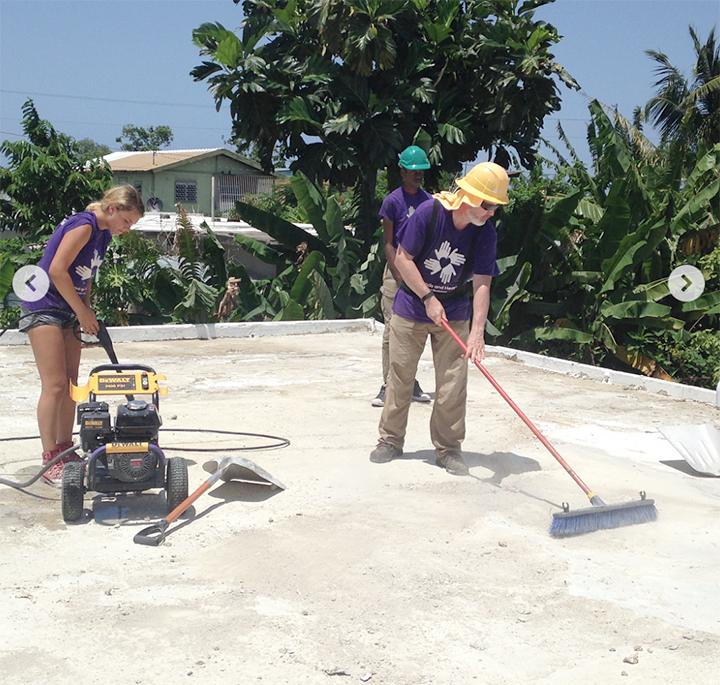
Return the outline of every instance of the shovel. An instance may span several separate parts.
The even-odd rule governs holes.
[[[720,477],[720,430],[712,424],[703,424],[701,425],[687,425],[667,426],[659,429],[660,433],[666,438],[689,465],[697,472]]]
[[[226,482],[235,480],[272,486],[284,490],[285,486],[263,469],[249,460],[239,457],[225,457],[219,463],[214,473],[161,521],[138,532],[133,539],[135,543],[150,546],[157,546],[164,540],[169,525],[179,518],[198,498],[208,490],[220,479]]]

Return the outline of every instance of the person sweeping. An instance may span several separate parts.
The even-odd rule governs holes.
[[[375,463],[385,463],[402,455],[417,366],[428,336],[431,340],[435,378],[436,396],[430,420],[431,439],[436,451],[436,463],[453,475],[465,475],[469,471],[462,457],[461,446],[465,436],[467,381],[467,360],[480,361],[484,358],[484,330],[489,308],[492,277],[497,276],[496,253],[497,234],[492,219],[498,207],[508,203],[509,176],[504,168],[492,162],[483,162],[475,166],[463,177],[456,181],[457,189],[436,194],[432,202],[425,202],[414,212],[397,238],[397,249],[394,265],[403,282],[393,301],[393,314],[389,327],[389,372],[384,405],[379,424],[379,440],[369,459]],[[464,354],[440,324],[445,320],[468,346]]]

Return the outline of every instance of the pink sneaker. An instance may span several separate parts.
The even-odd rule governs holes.
[[[60,487],[62,483],[62,476],[64,464],[62,460],[53,465],[52,467],[43,473],[42,478],[46,483],[54,487]],[[61,452],[56,448],[48,452],[43,452],[42,457],[43,467]]]
[[[80,457],[76,451],[73,451],[68,454],[62,459],[63,463],[73,462],[78,461],[83,461],[82,457]],[[71,440],[66,442],[57,444],[54,451],[56,455],[64,451],[73,446],[74,443]]]

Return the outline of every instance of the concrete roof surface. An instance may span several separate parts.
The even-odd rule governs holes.
[[[287,485],[285,492],[236,482],[215,486],[157,549],[131,542],[139,528],[165,515],[162,495],[147,494],[110,501],[89,493],[84,504],[96,517],[74,526],[62,523],[58,491],[37,482],[28,495],[0,486],[0,582],[3,592],[0,626],[0,665],[4,683],[178,683],[368,683],[390,685],[489,683],[715,682],[720,661],[720,599],[718,595],[720,480],[695,474],[657,431],[663,425],[719,423],[716,407],[540,370],[496,356],[486,360],[487,368],[578,472],[609,504],[635,499],[641,489],[657,501],[659,521],[565,539],[548,536],[551,517],[565,500],[574,508],[589,506],[582,492],[473,367],[470,372],[465,454],[471,476],[453,477],[435,465],[428,424],[433,405],[412,404],[404,457],[383,466],[369,463],[381,410],[369,406],[380,385],[380,334],[362,331],[253,338],[117,343],[119,359],[149,364],[168,376],[169,395],[160,404],[165,428],[209,428],[286,436],[292,444],[286,449],[241,453]],[[0,416],[0,436],[34,435],[38,381],[29,346],[0,347],[4,408]],[[161,443],[171,457],[173,447],[216,447],[217,455],[188,451],[191,490],[201,484],[224,447],[259,444],[256,439],[164,432]],[[23,480],[39,468],[39,442],[0,443],[0,473]],[[423,388],[434,390],[429,344],[417,374]],[[83,351],[81,381],[92,365],[106,361],[100,347]]]

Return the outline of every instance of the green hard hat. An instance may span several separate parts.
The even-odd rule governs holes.
[[[427,170],[431,166],[426,154],[423,149],[415,145],[411,145],[403,150],[399,156],[399,166],[409,170]]]

